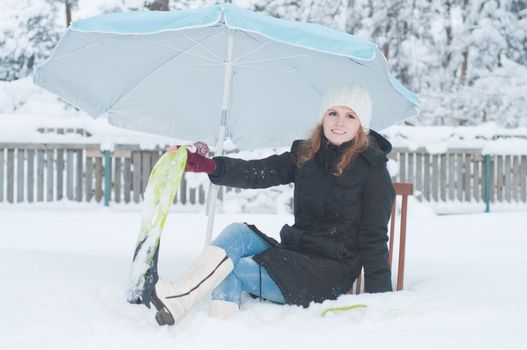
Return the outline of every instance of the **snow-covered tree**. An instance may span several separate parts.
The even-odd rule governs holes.
[[[295,1],[291,0],[273,0],[269,1],[263,0],[256,0],[254,3],[254,10],[258,12],[263,12],[272,16],[285,19],[321,24],[340,30],[345,30],[346,21],[348,16],[348,0],[299,0]]]
[[[193,9],[210,6],[218,4],[222,4],[229,1],[225,1],[219,0],[220,1],[212,0],[172,0],[170,3],[170,9],[173,10],[178,10]]]
[[[68,27],[71,23],[72,19],[72,9],[73,9],[77,8],[79,0],[56,0],[59,2],[64,3],[64,6],[66,18],[66,24]]]
[[[144,5],[147,8],[152,11],[168,11],[169,9],[169,0],[145,0]]]
[[[2,0],[0,7],[0,62],[0,80],[14,80],[28,75],[32,70],[34,65],[44,60],[51,52],[65,28],[63,5],[57,1],[47,0]]]
[[[466,0],[457,1],[446,0],[441,3],[434,3],[433,13],[437,14],[430,28],[433,35],[424,42],[430,49],[431,56],[436,58],[441,64],[426,64],[427,74],[419,76],[420,82],[418,91],[423,98],[423,109],[417,123],[448,125],[472,125],[487,121],[495,121],[502,125],[512,127],[525,124],[526,114],[516,113],[517,107],[527,108],[523,96],[527,95],[527,81],[524,74],[520,73],[525,64],[521,61],[525,56],[526,49],[525,40],[526,29],[521,24],[522,18],[520,13],[514,11],[513,1],[507,0],[496,1]],[[513,82],[516,90],[508,90]],[[505,90],[511,93],[506,96],[502,95]]]

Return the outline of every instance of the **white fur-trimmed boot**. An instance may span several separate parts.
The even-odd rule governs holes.
[[[209,294],[214,288],[220,284],[233,269],[233,262],[227,255],[224,249],[214,246],[208,246],[204,250],[180,280],[174,283],[161,279],[156,283],[154,292],[152,296],[154,304],[158,310],[156,316],[156,320],[159,325],[173,325],[179,321],[189,310],[194,304]]]
[[[239,312],[239,305],[235,302],[228,301],[222,300],[212,300],[209,308],[208,312],[211,317],[222,319],[227,319]]]

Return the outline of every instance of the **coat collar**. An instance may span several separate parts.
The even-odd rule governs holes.
[[[392,146],[390,142],[384,137],[375,131],[370,129],[369,138],[369,145],[368,149],[361,153],[361,157],[368,161],[371,165],[375,165],[384,164],[387,160],[387,155],[392,151]]]
[[[321,149],[322,151],[327,153],[331,153],[338,157],[347,149],[353,145],[354,144],[354,140],[349,141],[339,146],[333,144],[327,139],[322,130],[321,135]]]
[[[370,128],[369,139],[370,146],[363,152],[359,155],[372,165],[376,165],[384,163],[387,161],[387,155],[392,149],[391,143],[384,137]],[[318,158],[319,158],[334,164],[345,150],[352,146],[354,142],[354,140],[349,141],[339,146],[334,145],[327,139],[322,130],[321,135],[321,145],[319,150],[317,153]]]

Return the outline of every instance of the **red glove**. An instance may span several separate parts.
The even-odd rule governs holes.
[[[215,160],[202,155],[198,153],[194,153],[189,151],[187,151],[188,156],[186,165],[185,170],[187,172],[193,172],[198,173],[202,172],[204,173],[211,174],[216,168],[216,162]]]
[[[209,150],[208,146],[202,142],[197,142],[192,145],[187,146],[187,161],[185,169],[185,172],[205,173],[209,174],[213,172],[216,168],[216,164],[215,160],[207,157],[206,155]],[[166,149],[170,152],[176,151],[180,146],[179,145],[173,146]]]

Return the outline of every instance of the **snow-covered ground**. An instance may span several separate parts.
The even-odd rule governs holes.
[[[68,203],[44,205],[0,205],[0,349],[210,349],[342,349],[347,348],[388,349],[520,349],[527,343],[527,283],[524,270],[527,265],[525,225],[525,212],[517,212],[448,216],[435,216],[430,209],[412,200],[410,204],[406,278],[404,291],[374,295],[346,296],[307,308],[281,306],[249,300],[243,305],[241,313],[228,320],[211,319],[206,312],[207,302],[200,303],[176,328],[160,328],[155,324],[153,310],[126,303],[125,290],[131,257],[140,219],[138,208],[101,208],[91,205]],[[160,274],[173,279],[178,277],[203,246],[205,215],[171,212],[165,228],[160,259]],[[283,223],[291,222],[292,217],[284,215],[223,215],[216,218],[216,232],[232,221],[245,221],[257,224],[266,232],[277,232]],[[364,302],[368,308],[322,318],[319,313],[324,307],[344,305]]]

